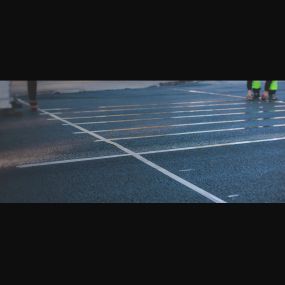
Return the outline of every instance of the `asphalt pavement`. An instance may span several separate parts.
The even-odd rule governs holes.
[[[285,82],[280,82],[279,98],[278,102],[247,102],[245,98],[246,90],[245,81],[205,81],[178,85],[119,90],[42,94],[39,98],[40,112],[32,113],[25,105],[14,114],[0,114],[0,203],[34,203],[281,203],[285,202],[285,101]],[[23,95],[22,100],[28,99]]]

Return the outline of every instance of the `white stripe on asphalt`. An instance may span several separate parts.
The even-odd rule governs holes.
[[[245,100],[245,97],[241,96],[239,96],[227,94],[220,93],[208,92],[193,90],[188,90],[188,92],[193,93],[206,94],[213,95],[222,96],[236,98],[244,98]]]
[[[205,94],[221,96],[236,98],[241,98],[245,99],[245,96],[232,95],[228,94],[220,93],[211,92],[195,90],[183,89],[176,89],[174,90],[181,91],[185,91],[190,93]],[[285,102],[281,100],[277,100],[277,101],[274,102],[276,103],[285,103]],[[261,103],[260,101],[259,103]]]
[[[130,156],[129,154],[123,154],[119,155],[115,155],[96,157],[87,158],[75,159],[66,160],[56,161],[47,162],[41,163],[27,164],[16,166],[19,168],[28,168],[33,167],[46,166],[55,165],[72,163],[79,162],[87,161],[100,160],[106,159],[123,157]]]
[[[240,145],[246,144],[259,143],[265,142],[280,141],[285,140],[285,137],[281,137],[279,138],[265,139],[261,140],[243,141],[220,144],[209,145],[197,146],[182,148],[171,149],[159,150],[144,152],[136,153],[139,155],[145,155],[161,153],[165,153],[183,151],[190,150],[203,149],[221,147]],[[100,160],[112,158],[117,158],[122,157],[133,156],[130,154],[123,154],[119,155],[105,156],[98,157],[84,158],[58,161],[54,161],[42,163],[29,164],[21,165],[17,166],[17,168],[26,168],[40,166],[47,166],[52,165],[63,164],[79,162],[85,161]],[[277,127],[280,126],[285,126],[285,124],[283,125],[273,125]]]
[[[222,116],[238,115],[243,115],[247,113],[245,112],[240,112],[238,113],[228,113],[212,114],[202,115],[186,116],[182,116],[170,117],[174,119],[187,118],[192,118],[207,117]]]
[[[132,128],[116,129],[106,130],[90,131],[93,133],[109,132],[120,131],[131,131],[135,130],[152,129],[162,128],[177,127],[191,126],[206,125],[218,124],[231,123],[240,122],[244,122],[247,120],[231,120],[227,121],[216,121],[193,123],[182,124],[168,125],[149,126],[143,127]],[[84,132],[73,132],[73,134],[84,134]]]
[[[194,169],[187,169],[183,170],[178,170],[181,172],[187,172],[194,171]]]
[[[240,115],[247,114],[244,112],[241,112],[237,113],[228,113],[216,114],[200,115],[182,116],[169,117],[155,118],[134,119],[128,120],[123,120],[107,121],[103,121],[87,122],[77,123],[77,125],[89,125],[98,124],[117,123],[127,122],[144,121],[162,120],[173,119],[194,118],[208,117],[223,116]],[[64,124],[62,125],[66,126],[69,124]]]
[[[160,108],[154,107],[149,107],[151,108],[147,108],[125,109],[116,109],[98,110],[93,110],[79,111],[69,112],[73,114],[90,113],[102,113],[109,112],[128,111],[146,110],[159,109],[165,109],[165,107],[158,107]],[[181,106],[175,106],[167,107],[167,109],[187,108],[189,108],[205,107],[216,106],[220,106],[239,105],[244,105],[248,103],[244,102],[241,102],[239,103],[230,103],[212,104],[195,105],[190,106],[188,105],[183,107]]]
[[[42,109],[45,111],[55,111],[68,110],[73,109],[71,108],[52,108],[50,109]]]
[[[234,102],[234,100],[230,101],[222,100],[204,100],[202,101],[194,101],[178,102],[174,102],[166,104],[165,103],[163,104],[159,103],[153,104],[146,104],[128,105],[115,105],[105,106],[101,106],[97,107],[100,109],[111,108],[116,108],[133,107],[150,106],[160,106],[167,105],[165,106],[172,105],[190,104],[211,103],[216,102]]]
[[[228,198],[235,198],[241,196],[238,194],[234,194],[232,195],[228,195]]]
[[[60,112],[54,112],[53,114],[57,115],[62,114],[64,113]],[[43,115],[48,115],[44,113],[40,113],[40,115],[45,116]]]
[[[186,113],[194,113],[205,112],[222,111],[239,110],[243,110],[248,109],[245,107],[240,107],[236,108],[225,108],[219,109],[221,108],[215,109],[202,109],[196,110],[180,111],[160,112],[151,112],[145,113],[125,114],[110,115],[96,116],[90,116],[70,117],[64,117],[63,119],[69,120],[74,119],[86,119],[99,118],[118,117],[132,116],[149,115],[171,114]],[[50,119],[46,119],[49,120],[56,120],[52,118]]]
[[[274,119],[276,120],[281,119],[285,119],[284,115],[283,117],[275,117],[271,119]]]
[[[190,126],[205,125],[217,124],[232,123],[240,122],[253,121],[275,120],[281,120],[285,119],[285,117],[271,117],[269,118],[263,118],[245,119],[239,120],[219,121],[211,121],[196,123],[177,124],[171,125],[164,125],[152,126],[140,127],[132,128],[114,129],[102,130],[92,131],[90,132],[97,133],[106,132],[125,131],[141,130],[148,129],[157,129],[161,128],[178,127]],[[72,133],[76,135],[80,134],[84,134],[84,132],[74,132]]]
[[[154,138],[159,137],[176,136],[180,136],[194,134],[210,133],[221,132],[225,132],[243,130],[257,128],[277,127],[284,127],[285,125],[285,124],[275,124],[277,125],[265,126],[257,126],[238,128],[222,129],[214,130],[196,131],[190,132],[174,133],[157,135],[137,136],[130,137],[110,138],[111,141],[132,140],[137,139]],[[96,140],[93,142],[101,142],[100,140]],[[241,122],[246,121],[244,120],[237,120]]]
[[[140,155],[144,155],[161,153],[176,152],[181,151],[192,150],[201,149],[212,148],[229,146],[240,145],[256,143],[269,142],[276,141],[280,141],[285,140],[285,137],[278,137],[280,138],[276,138],[259,140],[243,141],[226,143],[222,144],[207,145],[201,146],[197,146],[181,148],[171,149],[159,150],[153,151],[141,152]]]
[[[277,124],[273,125],[273,127],[284,127],[285,125],[285,124]]]
[[[88,119],[99,118],[118,117],[133,116],[148,115],[152,114],[153,115],[168,114],[187,113],[193,113],[206,112],[221,111],[240,110],[245,110],[248,108],[244,107],[241,107],[237,108],[232,108],[212,109],[206,109],[182,111],[159,112],[142,113],[130,114],[107,115],[97,116],[90,116],[70,117],[64,117],[63,119],[69,120],[76,119]],[[258,113],[280,112],[285,112],[285,110],[284,109],[282,110],[262,111],[258,111]],[[48,119],[46,120],[56,120],[52,118]],[[280,106],[282,107],[284,108],[284,106]]]
[[[195,131],[190,132],[174,133],[157,135],[139,136],[130,137],[114,138],[110,138],[111,142],[112,141],[130,140],[137,139],[154,138],[158,137],[177,136],[187,135],[194,134],[210,133],[219,132],[227,132],[231,131],[244,130],[244,128],[232,128],[228,129],[223,129],[213,130]],[[97,140],[94,142],[101,142],[101,140]]]
[[[107,121],[97,121],[87,122],[77,123],[77,125],[88,125],[99,124],[116,123],[130,122],[143,121],[148,121],[161,120],[170,119],[168,118],[145,118],[143,119],[137,119],[123,120]],[[63,126],[67,126],[67,124],[62,124]]]
[[[47,114],[56,119],[64,123],[66,123],[73,127],[90,135],[91,136],[104,141],[109,144],[114,146],[126,153],[130,155],[138,160],[155,169],[168,177],[192,190],[215,203],[226,203],[225,201],[221,199],[199,187],[185,180],[171,172],[167,170],[152,162],[138,154],[130,150],[115,142],[113,142],[97,134],[92,133],[92,132],[77,125],[66,120],[62,119],[56,115],[53,114],[43,110],[39,109],[39,111],[40,111]],[[22,100],[20,101],[23,102],[27,105],[29,104],[27,103]]]

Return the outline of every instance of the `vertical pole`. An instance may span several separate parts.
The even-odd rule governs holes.
[[[29,81],[27,82],[28,88],[28,93],[30,105],[32,111],[37,111],[38,106],[37,101],[37,81]]]

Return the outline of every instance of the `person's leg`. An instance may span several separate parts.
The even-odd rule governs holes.
[[[37,81],[28,81],[28,93],[31,109],[33,111],[37,111],[37,97],[36,99],[37,95]]]
[[[278,99],[276,95],[276,93],[278,89],[278,82],[277,80],[273,80],[271,83],[269,90],[269,100],[270,100],[274,101]]]
[[[252,80],[248,80],[247,83],[247,91],[248,89],[247,95],[247,99],[249,100],[253,100],[253,94],[252,85],[253,81]]]
[[[250,100],[258,99],[260,97],[261,83],[259,80],[249,80],[251,81],[247,81],[247,86],[248,92],[247,99]]]
[[[260,97],[261,85],[261,81],[259,80],[255,80],[252,85],[253,87],[254,99],[258,99]]]
[[[276,80],[266,80],[265,86],[265,90],[262,96],[262,100],[277,100],[276,93],[278,89],[278,81]]]

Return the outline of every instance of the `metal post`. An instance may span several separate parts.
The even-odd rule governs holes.
[[[31,109],[33,111],[37,111],[38,106],[37,101],[37,81],[29,81],[27,82],[28,88],[28,93]]]

